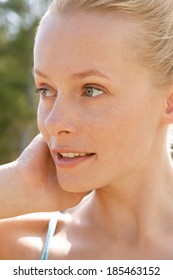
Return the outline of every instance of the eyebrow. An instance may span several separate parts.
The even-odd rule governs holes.
[[[71,78],[74,79],[85,78],[91,76],[100,76],[100,77],[108,79],[108,77],[103,73],[99,70],[91,70],[93,69],[79,72],[72,74]],[[44,73],[38,69],[33,69],[33,74],[35,74],[41,77],[48,79],[48,76]]]
[[[108,79],[108,77],[103,73],[99,70],[89,70],[85,71],[77,73],[72,74],[72,78],[76,79],[79,78],[85,78],[89,76],[98,76]]]
[[[33,71],[33,76],[35,74],[41,77],[48,79],[48,76],[41,71],[37,69],[34,68]]]

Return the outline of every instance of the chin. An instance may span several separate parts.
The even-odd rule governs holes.
[[[75,193],[81,193],[88,192],[93,188],[90,186],[87,187],[87,184],[83,185],[81,181],[81,184],[80,182],[76,183],[75,182],[71,183],[66,181],[66,182],[59,179],[58,179],[60,187],[65,191]]]

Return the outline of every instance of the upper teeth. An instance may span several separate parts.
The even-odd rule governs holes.
[[[82,156],[86,156],[88,154],[84,153],[59,153],[62,157],[71,158]]]

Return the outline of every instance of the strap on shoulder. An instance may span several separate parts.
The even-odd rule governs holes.
[[[58,213],[56,212],[54,212],[53,215],[50,220],[48,225],[48,229],[45,242],[43,246],[42,252],[41,253],[40,260],[47,260],[48,258],[50,246],[50,242],[55,232],[56,227],[58,220]]]

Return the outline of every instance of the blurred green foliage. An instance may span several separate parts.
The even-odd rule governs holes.
[[[34,95],[34,83],[32,73],[33,57],[32,59],[34,37],[36,29],[40,16],[46,9],[49,0],[40,1],[24,0],[13,1],[15,0],[0,0],[0,164],[14,160],[37,132],[36,117],[37,98]],[[37,2],[40,6],[40,12],[38,7],[38,11],[36,14],[34,4]]]

